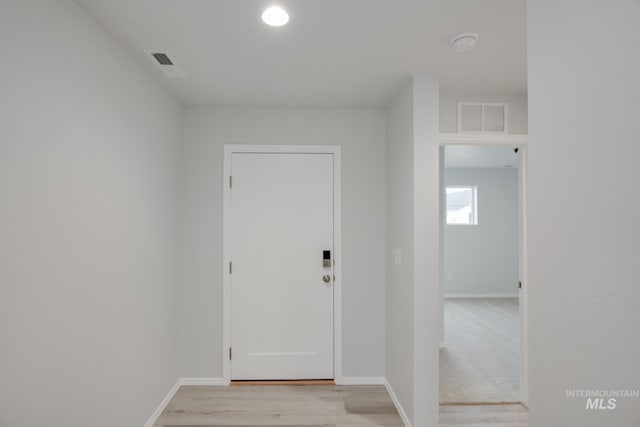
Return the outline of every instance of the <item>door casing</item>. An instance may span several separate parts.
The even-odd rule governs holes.
[[[223,323],[222,346],[222,378],[224,383],[228,384],[231,379],[231,362],[229,357],[231,340],[231,279],[228,265],[231,261],[231,199],[230,182],[232,153],[333,154],[334,186],[333,190],[334,204],[334,256],[335,264],[334,269],[335,279],[333,283],[334,357],[334,382],[339,385],[343,383],[342,368],[342,232],[341,209],[341,147],[328,145],[248,145],[224,144],[223,185],[223,257],[222,261],[223,281]]]

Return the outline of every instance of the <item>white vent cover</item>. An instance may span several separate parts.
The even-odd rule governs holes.
[[[182,78],[187,77],[185,72],[180,65],[178,65],[173,57],[167,51],[157,50],[146,50],[147,55],[150,57],[154,64],[159,67],[162,72],[166,77],[173,78]]]
[[[507,133],[508,126],[508,103],[473,102],[458,102],[458,132],[485,133]]]

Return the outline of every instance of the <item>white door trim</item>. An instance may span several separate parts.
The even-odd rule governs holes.
[[[527,244],[528,240],[527,235],[527,204],[526,200],[527,176],[527,165],[528,147],[522,144],[520,148],[518,181],[519,189],[519,279],[523,286],[519,289],[520,315],[520,343],[521,359],[520,382],[520,398],[522,403],[527,407],[529,406],[529,359],[528,355],[529,347],[528,322],[529,316],[528,283],[527,260]]]
[[[439,138],[439,146],[458,145],[489,146],[510,146],[519,149],[518,187],[519,221],[519,281],[523,283],[523,288],[519,290],[520,318],[520,359],[521,363],[520,374],[520,399],[523,404],[528,407],[529,393],[529,363],[528,354],[529,348],[528,325],[529,312],[528,297],[527,250],[526,217],[527,205],[526,201],[527,153],[529,139],[528,135],[508,134],[495,135],[491,134],[468,134],[440,133]],[[440,299],[442,305],[444,296],[441,291]],[[440,321],[444,323],[443,310]],[[443,254],[441,250],[440,257],[442,262]]]
[[[335,276],[333,296],[334,326],[334,380],[338,385],[342,384],[342,244],[341,199],[341,147],[328,145],[246,145],[224,144],[223,185],[223,257],[222,261],[223,281],[223,323],[222,346],[222,380],[228,383],[231,379],[231,365],[229,357],[229,351],[231,340],[231,284],[229,270],[229,263],[231,259],[231,200],[230,181],[231,161],[233,153],[279,153],[302,154],[333,154],[334,192],[334,258],[335,262],[334,271]]]

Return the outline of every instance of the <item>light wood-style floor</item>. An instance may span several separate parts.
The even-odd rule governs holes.
[[[385,386],[256,386],[211,387],[207,386],[182,386],[153,427],[270,426],[338,427],[375,426],[402,427],[403,423],[386,391]],[[496,406],[440,406],[440,427],[527,427],[527,413],[524,407],[517,405],[500,405]]]
[[[446,348],[440,350],[440,403],[469,402],[519,402],[520,350],[519,344],[520,326],[518,298],[446,298],[445,303],[445,336]]]
[[[241,386],[219,387],[187,386],[180,389],[161,416],[154,427],[183,426],[195,427],[208,426],[325,426],[403,426],[402,421],[383,386],[269,386]]]
[[[527,408],[519,404],[509,404],[505,405],[441,405],[439,427],[528,427],[528,412]]]

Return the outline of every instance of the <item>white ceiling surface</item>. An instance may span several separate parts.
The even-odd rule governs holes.
[[[445,167],[472,168],[496,168],[509,167],[518,168],[518,154],[516,154],[513,147],[471,146],[445,146]]]
[[[290,12],[290,25],[278,28],[265,26],[260,19],[263,8],[274,3],[260,0],[76,0],[102,27],[153,71],[185,105],[210,106],[385,107],[410,75],[426,73],[439,76],[442,90],[460,93],[505,95],[526,93],[526,49],[525,0],[283,0],[278,3]],[[167,79],[143,52],[150,49],[170,52],[189,76],[185,79]],[[480,37],[475,49],[459,54],[449,44],[450,38],[459,32],[478,32]]]

